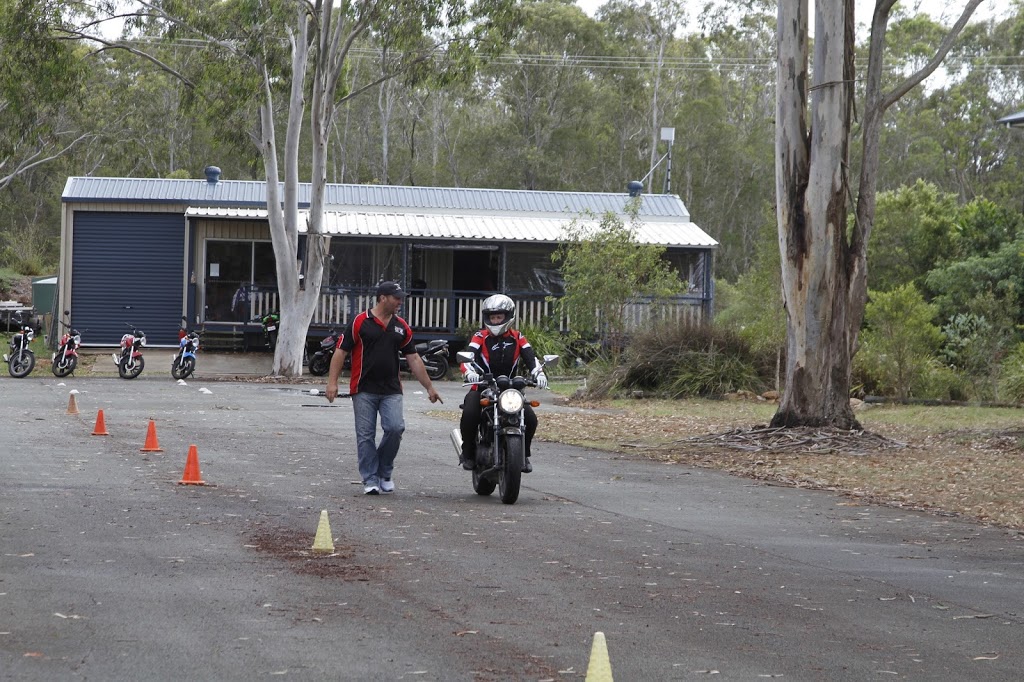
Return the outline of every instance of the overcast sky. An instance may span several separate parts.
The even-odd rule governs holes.
[[[944,19],[949,23],[955,21],[966,4],[966,0],[902,0],[902,4],[909,6],[919,6],[921,10],[927,12],[940,19]],[[1000,11],[1004,13],[1009,11],[1007,0],[984,0],[974,14],[973,19],[986,18],[999,15]],[[874,4],[873,0],[857,0],[855,19],[859,23],[868,23]],[[592,16],[597,9],[608,0],[576,0],[576,4]],[[809,0],[809,5],[813,13],[814,0]]]

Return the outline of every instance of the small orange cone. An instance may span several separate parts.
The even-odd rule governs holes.
[[[200,471],[199,467],[197,449],[195,445],[190,445],[188,452],[186,465],[182,479],[177,483],[180,485],[205,485],[205,481],[200,478]]]
[[[163,452],[158,443],[156,432],[155,422],[151,419],[149,422],[145,443],[139,452]]]
[[[102,409],[99,409],[97,415],[94,430],[91,435],[98,436],[107,436],[110,434],[106,431],[104,413]]]
[[[76,396],[77,391],[74,390],[70,392],[68,406],[65,414],[71,415],[75,415],[79,414],[79,410],[77,405]]]

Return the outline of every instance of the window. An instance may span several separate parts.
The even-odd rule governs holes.
[[[253,285],[276,288],[276,277],[275,260],[271,243],[246,240],[237,241],[221,240],[206,240],[206,248],[204,286],[205,320],[227,322],[248,321],[250,316],[249,304]]]

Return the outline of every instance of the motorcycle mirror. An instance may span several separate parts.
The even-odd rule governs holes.
[[[560,356],[551,354],[553,355],[543,355],[544,364],[547,365],[552,364],[558,360]]]
[[[459,351],[456,355],[459,360],[464,363],[469,363],[473,362],[475,358],[475,354],[471,352],[467,351]]]

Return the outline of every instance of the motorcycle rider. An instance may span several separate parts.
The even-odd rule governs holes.
[[[523,366],[529,370],[537,386],[542,389],[547,387],[547,378],[543,371],[543,364],[525,336],[520,331],[511,328],[516,318],[515,304],[511,298],[503,294],[496,294],[486,298],[482,305],[482,316],[483,328],[475,332],[466,349],[475,354],[475,365],[496,376],[515,376],[522,360]],[[472,470],[475,462],[476,435],[481,417],[481,409],[478,386],[473,385],[467,393],[463,405],[460,427],[463,442],[460,463],[465,470]],[[525,417],[525,460],[524,473],[533,472],[530,460],[532,439],[537,429],[538,421],[532,408],[528,403],[524,405]],[[461,367],[465,382],[472,383],[480,380],[481,376],[464,362]]]

